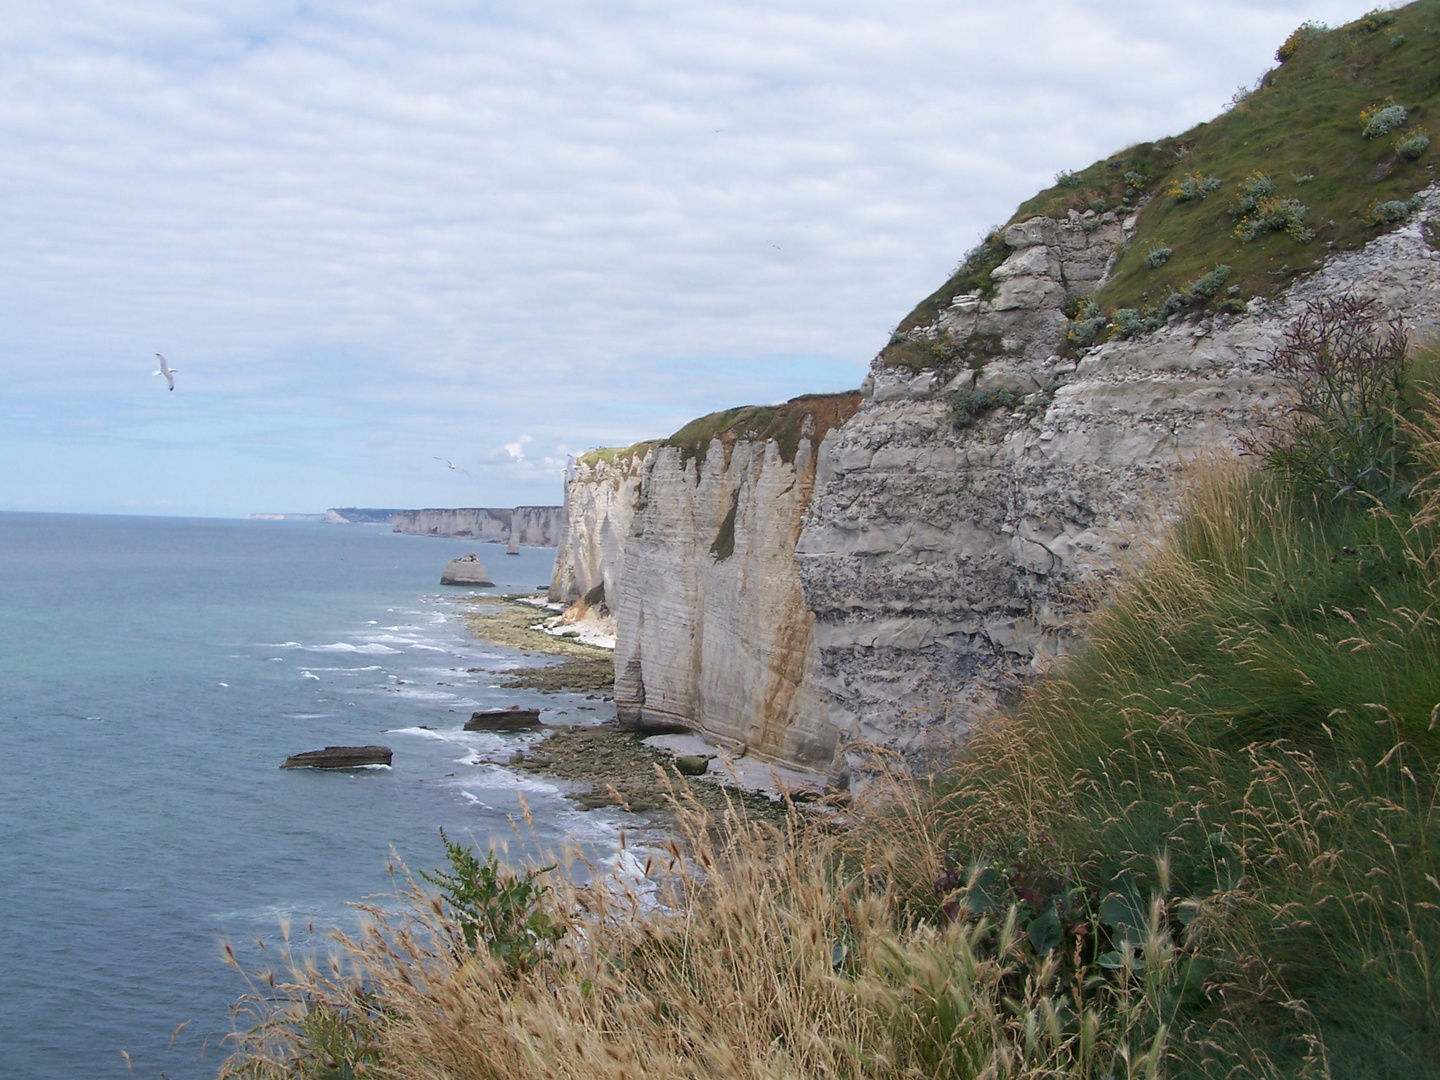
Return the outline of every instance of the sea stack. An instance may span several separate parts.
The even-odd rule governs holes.
[[[512,528],[506,551],[506,555],[518,555],[520,543],[518,532]]]
[[[483,587],[493,587],[494,583],[483,565],[474,552],[448,562],[441,576],[440,583],[444,585],[453,585]]]

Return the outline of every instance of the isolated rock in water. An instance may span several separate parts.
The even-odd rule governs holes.
[[[506,555],[518,555],[520,543],[519,534],[512,530],[508,543],[506,551]]]
[[[539,708],[511,708],[474,712],[463,728],[468,731],[512,731],[529,729],[540,725]]]
[[[493,581],[475,553],[470,553],[447,563],[440,580],[441,585],[456,585],[486,587],[494,587]]]
[[[328,746],[322,749],[289,756],[281,767],[285,769],[304,768],[333,769],[353,768],[370,765],[390,765],[392,760],[392,748],[378,745],[361,746]]]

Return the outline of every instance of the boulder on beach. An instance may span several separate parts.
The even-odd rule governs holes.
[[[454,585],[484,587],[493,587],[494,583],[475,552],[448,562],[440,578],[441,585]]]
[[[282,769],[306,768],[329,769],[342,769],[373,765],[391,765],[393,752],[391,748],[378,745],[360,746],[328,746],[323,749],[292,755],[281,765]]]
[[[524,730],[540,726],[539,708],[508,708],[474,712],[469,720],[465,722],[464,729],[468,731],[511,731]]]

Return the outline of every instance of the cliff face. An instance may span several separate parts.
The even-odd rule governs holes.
[[[517,540],[520,545],[538,547],[556,547],[564,533],[563,507],[551,506],[518,506],[512,512],[510,540]]]
[[[548,599],[570,605],[603,585],[604,595],[612,601],[619,595],[619,579],[623,567],[625,544],[635,515],[644,473],[656,445],[651,441],[616,452],[599,451],[579,457],[566,475],[563,521]]]
[[[1440,332],[1440,189],[1431,187],[1410,222],[1357,251],[1341,253],[1281,296],[1190,318],[1178,315],[1157,331],[1063,355],[1066,294],[1103,285],[1110,256],[1134,223],[1108,214],[1024,221],[1002,234],[1008,255],[993,269],[991,294],[958,293],[898,334],[876,360],[860,396],[826,399],[791,404],[782,421],[773,410],[735,410],[696,421],[670,440],[619,460],[595,460],[573,470],[567,488],[568,520],[552,595],[572,601],[601,583],[618,619],[616,702],[623,719],[646,729],[685,727],[767,760],[843,778],[861,762],[858,743],[911,752],[960,735],[1027,679],[1076,646],[1075,620],[1115,574],[1140,559],[1174,512],[1183,473],[1212,454],[1235,454],[1258,418],[1287,400],[1265,365],[1284,328],[1308,300],[1351,292],[1377,298],[1422,341]]]
[[[703,419],[650,452],[645,460],[637,510],[624,549],[623,570],[609,602],[617,611],[616,702],[621,720],[649,730],[691,729],[754,757],[818,771],[827,770],[834,755],[836,728],[825,719],[825,704],[814,694],[818,657],[793,552],[815,484],[817,451],[833,427],[854,413],[860,398],[854,394],[801,399],[772,410],[738,410]]]
[[[877,357],[859,413],[825,444],[815,496],[797,546],[797,560],[821,662],[812,689],[827,702],[843,743],[868,742],[907,751],[921,750],[931,737],[960,735],[1019,682],[1073,647],[1076,600],[1138,557],[1176,507],[1178,481],[1187,463],[1240,450],[1239,438],[1262,413],[1284,404],[1284,392],[1267,374],[1265,360],[1305,300],[1350,292],[1376,297],[1392,312],[1405,315],[1415,340],[1435,335],[1440,297],[1440,254],[1427,239],[1440,221],[1440,192],[1432,186],[1411,223],[1355,252],[1341,254],[1274,302],[1252,301],[1244,312],[1180,319],[1149,335],[1100,344],[1075,362],[1052,352],[1064,316],[1060,309],[1071,224],[1042,219],[1014,226],[1004,235],[1013,252],[993,275],[1001,284],[992,301],[962,295],[910,336],[962,348],[977,327],[1034,327],[1038,337],[1022,332],[977,375],[895,367]],[[1012,391],[1017,405],[979,411],[968,428],[955,429],[953,393],[964,388]]]
[[[512,511],[508,509],[466,508],[447,509],[430,508],[397,512],[392,519],[393,531],[407,534],[469,538],[484,541],[504,542],[509,539]]]
[[[527,546],[551,547],[556,545],[562,533],[562,507],[525,506],[512,509],[486,508],[428,509],[395,511],[391,518],[393,531],[408,534],[468,538],[484,541],[502,543],[511,541],[512,531],[518,535],[518,542]]]

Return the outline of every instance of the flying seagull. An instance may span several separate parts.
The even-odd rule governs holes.
[[[456,467],[449,459],[436,456],[433,460],[443,461],[450,470],[457,470],[463,472],[468,478],[470,475],[466,469]]]
[[[163,354],[155,353],[160,363],[160,368],[151,374],[156,375],[163,375],[167,381],[169,390],[173,392],[175,386],[174,369],[169,366]]]

